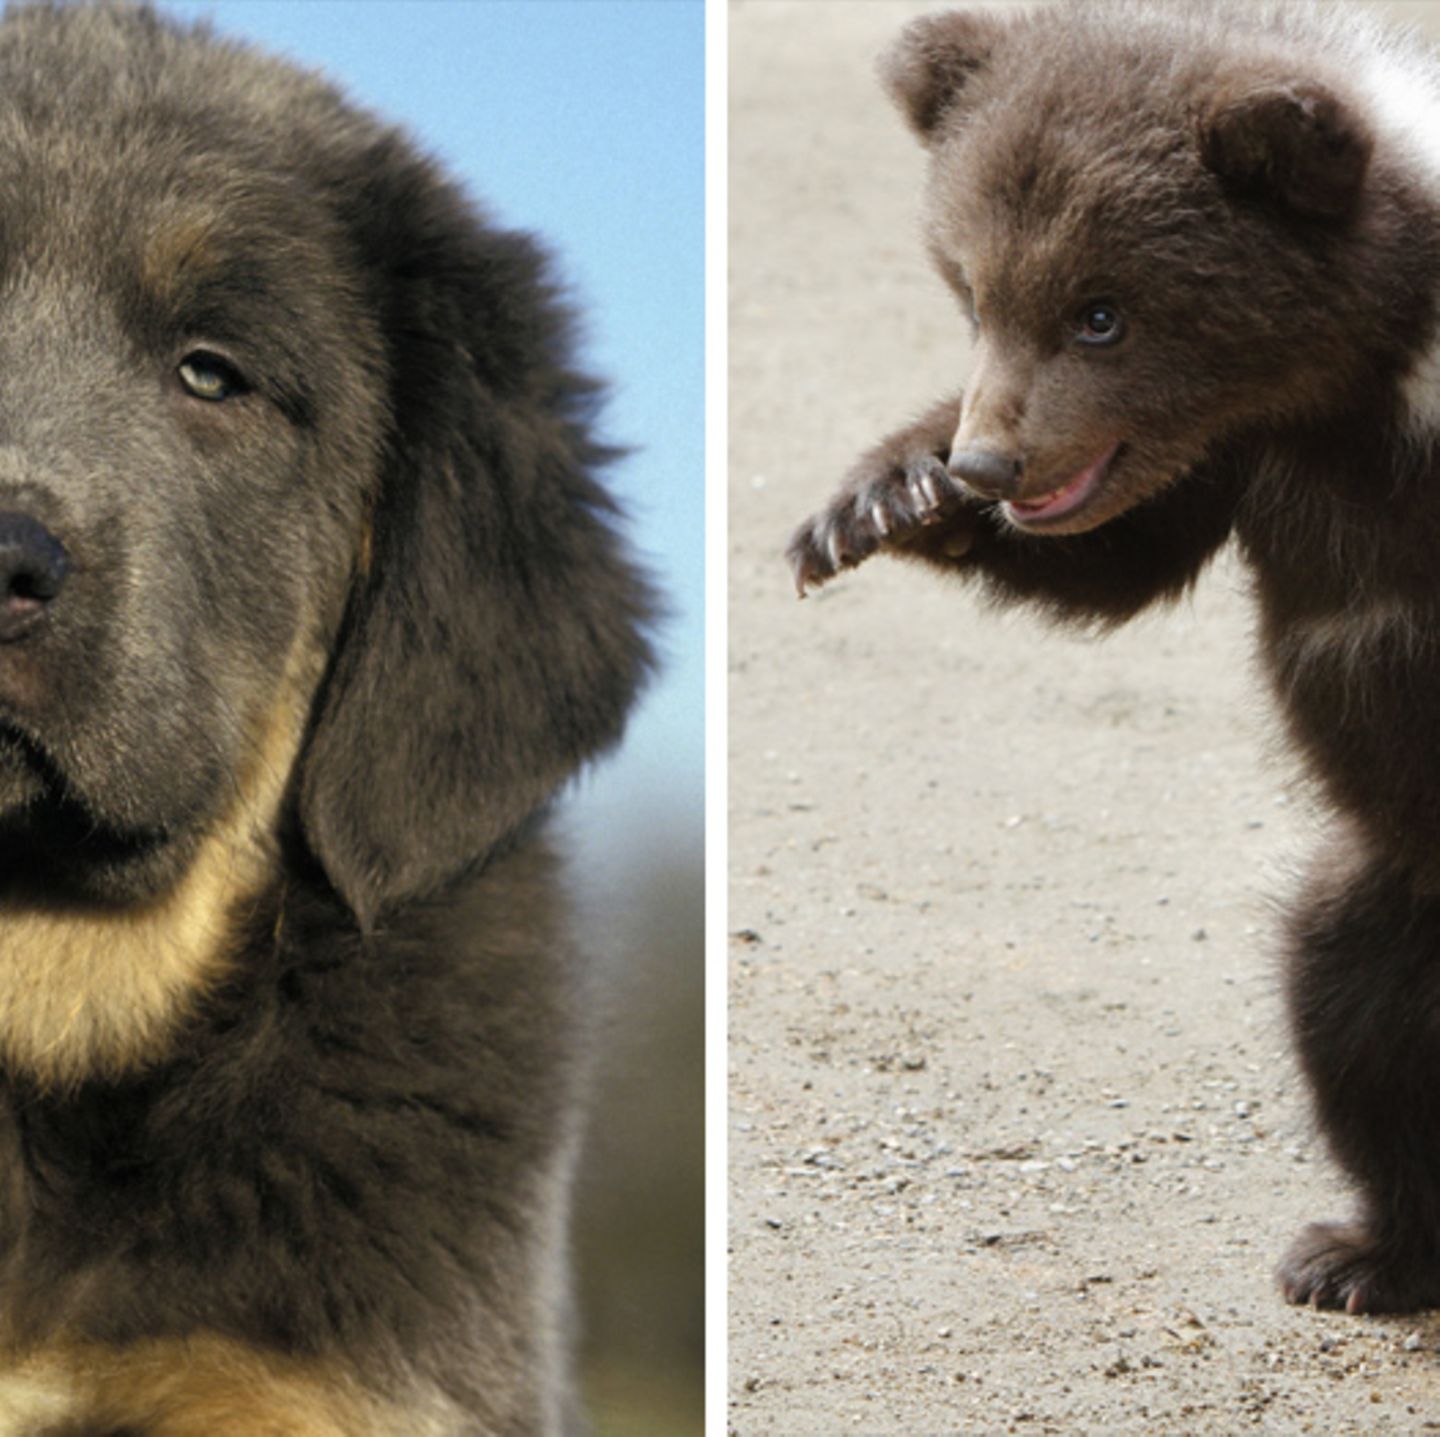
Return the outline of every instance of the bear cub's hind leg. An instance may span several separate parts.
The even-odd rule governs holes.
[[[1288,984],[1292,1023],[1321,1124],[1332,1150],[1358,1188],[1362,1209],[1354,1222],[1315,1224],[1302,1231],[1282,1262],[1278,1276],[1288,1301],[1345,1309],[1353,1313],[1402,1312],[1440,1305],[1440,895],[1418,889],[1410,875],[1380,860],[1353,858],[1329,865],[1304,894],[1291,920]]]

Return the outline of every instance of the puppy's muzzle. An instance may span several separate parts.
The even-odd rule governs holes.
[[[70,560],[63,543],[41,522],[29,514],[15,511],[0,511],[0,643],[12,642],[30,632],[44,617],[50,605],[61,591],[70,569]]]

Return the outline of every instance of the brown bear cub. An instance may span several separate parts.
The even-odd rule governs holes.
[[[1279,1277],[1288,1299],[1373,1313],[1440,1305],[1440,309],[1440,66],[1416,39],[1383,32],[1353,7],[1123,3],[1050,6],[1016,15],[949,13],[913,23],[883,66],[887,86],[930,155],[925,234],[936,264],[976,327],[973,380],[863,456],[831,503],[796,532],[788,552],[801,593],[882,551],[976,578],[995,600],[1028,602],[1063,622],[1107,626],[1182,593],[1231,534],[1255,573],[1261,652],[1294,742],[1342,822],[1288,922],[1288,996],[1295,1037],[1325,1133],[1359,1192],[1354,1220],[1307,1227],[1284,1258]]]

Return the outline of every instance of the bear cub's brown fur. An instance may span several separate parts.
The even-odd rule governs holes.
[[[882,551],[976,578],[995,599],[1030,602],[1065,622],[1110,625],[1184,590],[1230,535],[1255,572],[1261,651],[1293,740],[1341,821],[1289,921],[1287,986],[1293,1029],[1321,1123],[1360,1200],[1354,1220],[1307,1227],[1281,1263],[1287,1298],[1371,1313],[1440,1305],[1440,323],[1440,66],[1416,39],[1386,33],[1355,7],[1117,3],[936,15],[912,24],[884,65],[886,84],[930,155],[925,234],[937,266],[977,328],[973,381],[864,455],[831,503],[797,530],[788,552],[801,592]]]

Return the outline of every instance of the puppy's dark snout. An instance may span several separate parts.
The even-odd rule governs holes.
[[[948,462],[949,472],[981,497],[989,499],[1008,499],[1016,493],[1021,469],[1020,461],[987,449],[972,446],[952,452]]]
[[[59,593],[69,572],[70,560],[64,545],[43,523],[26,513],[0,510],[0,642],[7,642],[23,635],[43,616],[47,606]]]

